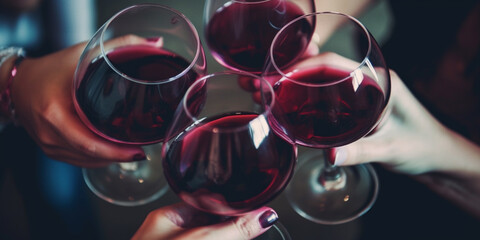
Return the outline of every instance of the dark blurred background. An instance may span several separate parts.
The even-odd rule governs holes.
[[[480,239],[480,234],[477,229],[479,222],[458,209],[442,198],[433,193],[426,187],[405,176],[389,172],[376,165],[381,185],[377,201],[369,212],[357,220],[344,224],[332,226],[316,224],[302,218],[291,209],[282,194],[270,204],[279,213],[280,221],[288,230],[293,239],[342,239],[346,240],[375,239]],[[35,174],[37,166],[25,164],[25,171],[19,170],[13,171],[7,167],[0,168],[4,173],[0,175],[3,179],[0,182],[0,239],[128,239],[133,235],[149,212],[157,208],[179,201],[177,197],[170,191],[160,199],[144,206],[136,207],[122,207],[110,204],[94,196],[83,183],[79,186],[65,186],[65,191],[78,190],[77,199],[65,199],[65,201],[80,201],[77,209],[70,209],[75,215],[69,215],[68,209],[60,214],[45,200],[37,195],[43,193],[36,191],[24,191],[20,189],[29,187],[28,177],[23,180],[13,176]],[[391,17],[388,2],[379,0],[377,4],[359,18],[373,34],[381,45],[388,40],[393,21]],[[204,0],[159,0],[148,2],[158,3],[170,6],[184,13],[194,23],[203,41],[203,8]],[[136,0],[97,0],[97,11],[96,16],[97,28],[118,11],[128,6],[144,2]],[[21,161],[37,155],[31,143],[22,142],[27,136],[18,135],[16,139],[1,139],[0,147],[18,140],[26,151],[12,153],[12,157]],[[209,72],[215,72],[224,69],[212,59],[205,44]],[[38,202],[32,207],[25,207],[25,203]],[[61,200],[53,204],[62,204]],[[9,152],[7,148],[1,152]],[[69,229],[72,225],[77,227]],[[74,232],[73,236],[68,234]]]

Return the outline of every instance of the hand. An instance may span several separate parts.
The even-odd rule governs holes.
[[[371,162],[378,162],[395,171],[407,174],[420,174],[434,171],[457,172],[472,172],[478,168],[480,153],[479,147],[444,126],[429,113],[412,94],[395,72],[391,71],[392,91],[389,106],[391,114],[385,116],[381,125],[374,133],[340,149],[335,165],[350,165]]]
[[[124,162],[144,159],[145,155],[140,147],[117,144],[104,139],[98,136],[85,126],[78,116],[75,110],[72,96],[74,71],[85,44],[79,44],[58,52],[35,59],[26,59],[20,64],[17,75],[12,87],[12,100],[15,104],[17,120],[37,143],[48,157],[83,167],[98,167],[114,162]],[[137,41],[135,37],[128,36],[115,41]]]
[[[212,240],[222,239],[237,240],[251,239],[260,235],[269,229],[278,218],[276,214],[272,209],[265,207],[258,209],[240,216],[221,221],[220,217],[201,212],[183,202],[177,204],[161,208],[151,212],[132,238],[133,240],[148,239],[177,240],[181,239]]]

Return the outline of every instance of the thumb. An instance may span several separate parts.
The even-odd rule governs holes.
[[[392,149],[388,143],[388,138],[383,138],[372,135],[374,136],[365,137],[358,140],[350,144],[340,147],[336,149],[335,165],[344,166],[354,165],[367,163],[372,162],[384,162],[388,160],[392,153]]]
[[[190,239],[213,240],[222,239],[241,240],[252,239],[260,235],[269,229],[278,219],[278,215],[273,209],[266,207],[261,208],[250,212],[244,215],[236,217],[228,221],[212,225],[194,228],[178,236],[174,239]]]
[[[394,155],[400,152],[399,143],[405,141],[404,136],[407,131],[401,117],[398,117],[398,110],[393,106],[391,105],[387,106],[386,113],[374,130],[366,136],[354,142],[336,149],[335,165],[344,165],[342,166],[361,164],[372,162],[389,162]]]

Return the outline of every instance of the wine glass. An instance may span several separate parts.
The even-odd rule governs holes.
[[[307,147],[308,151],[299,157],[299,165],[293,178],[285,192],[287,198],[297,213],[306,218],[315,222],[325,224],[337,224],[350,221],[360,216],[370,209],[377,196],[379,185],[377,176],[371,165],[366,164],[344,167],[334,166],[335,159],[345,157],[340,147],[362,138],[374,129],[385,114],[390,94],[390,76],[378,44],[361,22],[351,16],[334,12],[318,12],[300,17],[289,23],[279,31],[272,43],[268,62],[262,75],[273,84],[277,103],[272,111],[274,116],[287,117],[277,121],[283,131],[293,135],[297,144]],[[297,55],[300,50],[304,52],[301,56]],[[306,40],[311,35],[310,41]]]
[[[114,204],[125,206],[134,206],[148,203],[160,197],[169,188],[164,178],[161,163],[161,149],[157,145],[164,139],[167,127],[171,123],[175,109],[189,86],[206,73],[205,56],[196,29],[184,15],[173,9],[158,4],[142,4],[129,7],[119,12],[111,18],[95,33],[82,54],[75,73],[73,94],[75,107],[80,118],[93,132],[111,141],[122,144],[142,145],[147,157],[146,161],[123,163],[115,163],[103,168],[83,168],[84,178],[89,188],[99,197]]]
[[[183,201],[202,211],[224,216],[237,216],[265,205],[277,196],[285,187],[291,178],[296,161],[297,149],[293,139],[286,135],[279,135],[272,129],[269,120],[271,106],[275,104],[273,91],[270,85],[259,77],[246,72],[225,71],[211,74],[200,79],[190,87],[176,113],[176,117],[170,127],[162,149],[164,173],[171,188]],[[253,97],[252,93],[242,88],[238,82],[243,76],[260,80],[260,97]],[[285,237],[288,233],[277,235]],[[276,227],[277,231],[283,229]]]
[[[250,72],[256,74],[261,74],[268,54],[268,50],[275,35],[285,24],[299,16],[309,13],[315,12],[315,7],[314,0],[207,0],[205,4],[204,15],[204,29],[206,42],[214,58],[222,65],[232,70],[238,70]]]

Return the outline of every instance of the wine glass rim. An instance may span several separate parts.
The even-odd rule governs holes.
[[[239,71],[225,70],[226,71],[212,73],[204,76],[200,78],[191,85],[186,92],[183,98],[182,107],[186,114],[191,119],[193,123],[192,125],[196,125],[202,122],[206,117],[198,118],[193,115],[190,111],[187,105],[188,99],[194,89],[200,84],[205,84],[210,78],[222,75],[231,75],[246,76],[250,77],[255,78],[262,82],[259,86],[266,87],[265,91],[267,91],[270,93],[271,99],[266,103],[262,101],[261,105],[264,106],[262,113],[254,113],[259,115],[249,121],[249,123],[261,117],[265,119],[269,116],[272,107],[275,103],[275,96],[274,91],[271,85],[262,77],[258,75],[251,73],[243,71]],[[214,127],[219,132],[231,132],[240,130],[248,127],[248,124],[247,124],[236,127],[229,127],[228,129],[224,128]]]
[[[282,77],[296,83],[300,85],[311,86],[315,86],[320,87],[333,85],[338,83],[349,79],[359,71],[363,66],[368,65],[369,59],[370,54],[371,56],[372,42],[371,35],[366,27],[357,19],[347,14],[342,13],[333,11],[323,11],[321,12],[316,12],[308,14],[305,14],[294,19],[289,22],[281,28],[272,41],[272,43],[269,52],[269,58],[277,72],[279,72]],[[317,16],[319,15],[338,15],[343,16],[347,18],[357,24],[362,29],[368,40],[367,44],[368,48],[362,60],[357,67],[350,71],[349,75],[343,78],[340,78],[336,80],[325,83],[311,83],[301,82],[296,80],[289,77],[289,74],[284,72],[277,64],[273,55],[273,47],[278,38],[285,29],[302,19],[304,19],[313,16]]]
[[[168,83],[179,79],[192,69],[200,56],[202,49],[200,38],[196,28],[190,20],[182,13],[174,9],[160,4],[148,3],[140,4],[133,5],[122,10],[118,12],[109,19],[104,25],[101,30],[100,43],[101,54],[105,60],[106,63],[118,74],[124,78],[133,82],[148,85],[152,85]],[[129,76],[116,68],[107,56],[104,45],[104,37],[106,30],[111,23],[117,18],[121,15],[131,10],[138,8],[161,8],[171,12],[175,14],[184,20],[192,31],[196,44],[196,50],[194,58],[191,60],[189,65],[183,71],[172,77],[163,79],[153,80],[148,80],[140,79]]]

